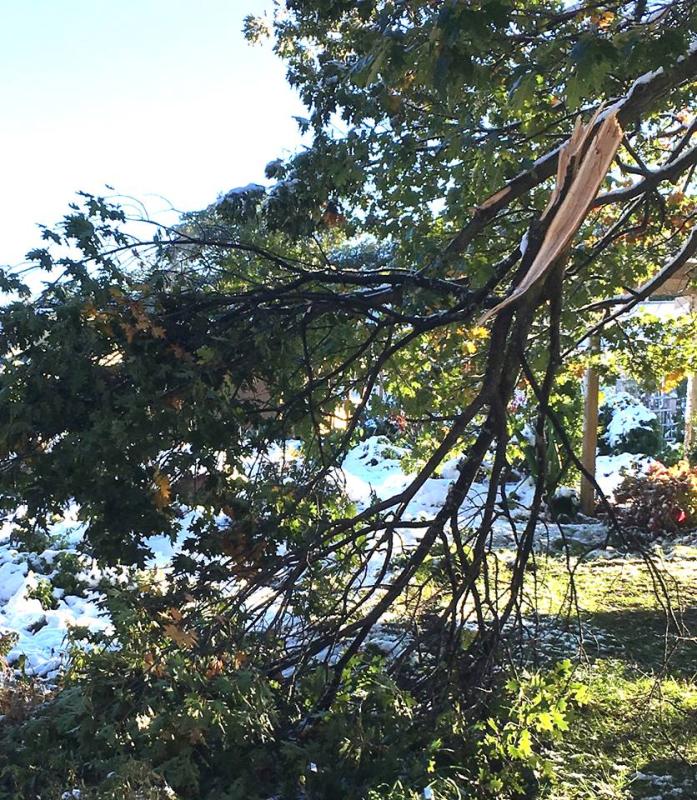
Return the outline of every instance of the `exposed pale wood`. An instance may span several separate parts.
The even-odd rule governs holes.
[[[615,112],[608,115],[594,134],[595,117],[585,126],[577,124],[571,137],[560,153],[556,185],[542,219],[551,219],[539,249],[529,269],[511,295],[483,316],[480,323],[520,300],[547,275],[567,248],[586,216],[622,140],[623,132]]]
[[[560,154],[555,186],[541,219],[545,220],[551,213],[559,200],[564,189],[569,180],[574,178],[578,171],[580,160],[583,156],[586,144],[593,131],[598,117],[605,105],[601,104],[590,119],[587,125],[584,125],[580,114],[576,119],[575,127],[569,140],[562,148]]]
[[[444,252],[447,257],[463,252],[476,235],[494,219],[500,210],[526,194],[533,188],[554,175],[557,168],[560,148],[556,148],[537,160],[532,167],[520,173],[499,190],[475,208],[473,216],[451,241]],[[627,128],[648,108],[652,107],[670,87],[677,86],[697,75],[697,49],[691,49],[684,57],[680,58],[670,70],[663,69],[647,73],[636,80],[625,96],[614,103],[612,107],[618,110],[618,120],[623,127]]]

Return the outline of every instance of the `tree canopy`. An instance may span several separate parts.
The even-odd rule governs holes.
[[[521,613],[520,593],[540,513],[549,491],[549,442],[562,448],[568,469],[577,466],[568,396],[586,362],[589,333],[606,329],[695,255],[695,98],[697,7],[692,1],[589,3],[428,0],[287,0],[266,17],[245,20],[250,41],[268,35],[308,110],[306,148],[265,168],[270,185],[241,187],[169,229],[106,199],[85,194],[28,258],[49,276],[37,295],[7,270],[3,289],[15,295],[0,310],[0,504],[28,534],[45,528],[54,516],[76,503],[92,551],[107,562],[143,564],[149,536],[188,530],[164,605],[182,607],[202,653],[234,648],[292,695],[296,680],[324,665],[323,688],[293,724],[301,731],[342,696],[348,669],[395,608],[408,620],[386,662],[388,674],[413,676],[430,709],[454,701],[477,706],[505,627]],[[358,510],[346,498],[336,466],[376,419],[393,414],[405,423],[418,463],[409,486]],[[515,522],[504,490],[522,424],[532,426],[535,485],[528,519]],[[462,458],[445,502],[426,520],[411,517],[408,504],[427,480],[454,454]],[[492,522],[508,517],[519,546],[502,594],[489,549]],[[461,517],[467,494],[484,471],[488,489],[475,522]],[[516,391],[528,398],[525,414],[517,416]],[[401,546],[403,531],[417,532],[414,546]]]

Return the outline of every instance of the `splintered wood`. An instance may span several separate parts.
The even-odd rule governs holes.
[[[511,295],[483,315],[480,324],[526,296],[528,292],[547,276],[558,260],[565,252],[586,217],[611,164],[623,137],[623,131],[617,119],[617,111],[608,114],[594,133],[599,110],[585,126],[578,117],[571,137],[562,147],[559,154],[556,183],[541,219],[548,222],[543,239],[529,269]]]

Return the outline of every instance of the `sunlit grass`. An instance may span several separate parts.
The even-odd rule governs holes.
[[[572,564],[571,574],[563,556],[538,557],[526,584],[530,610],[535,602],[540,616],[554,619],[555,627],[584,631],[585,640],[575,677],[588,684],[590,701],[575,717],[569,733],[553,755],[556,766],[556,780],[545,796],[557,800],[697,797],[697,618],[697,548],[680,547],[667,554],[655,553],[656,573],[638,556],[612,559],[595,558]]]

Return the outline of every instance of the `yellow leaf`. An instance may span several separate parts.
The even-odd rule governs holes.
[[[676,388],[686,376],[682,370],[677,370],[667,374],[664,379],[662,389],[663,392],[669,392]]]
[[[602,29],[609,27],[615,18],[615,14],[609,10],[604,12],[600,11],[591,15],[591,22],[599,28]]]
[[[480,326],[475,326],[469,330],[469,336],[474,339],[485,339],[489,336],[489,332],[486,327]]]
[[[167,506],[171,501],[171,487],[169,478],[158,470],[156,470],[153,480],[156,488],[154,495],[154,503],[157,508],[161,509]]]
[[[247,654],[243,651],[238,651],[233,655],[232,660],[234,667],[238,669],[244,666],[247,662],[248,658]]]

